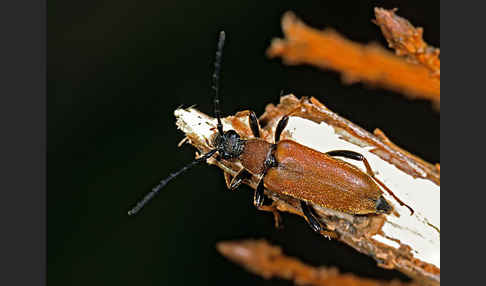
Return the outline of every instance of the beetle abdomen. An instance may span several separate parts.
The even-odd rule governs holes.
[[[352,165],[292,141],[282,140],[277,145],[274,153],[278,166],[269,169],[264,178],[265,187],[273,192],[281,193],[328,208],[352,214],[366,214],[378,212],[377,208],[378,202],[382,202],[381,190],[371,178],[356,167]]]

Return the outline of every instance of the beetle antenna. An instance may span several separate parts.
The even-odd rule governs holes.
[[[191,162],[176,172],[171,174],[166,178],[160,181],[160,183],[156,186],[141,200],[129,211],[128,210],[128,215],[134,215],[140,211],[157,193],[173,179],[187,170],[196,165],[202,162],[204,162],[216,153],[217,149],[213,149],[199,158]]]
[[[223,130],[223,126],[221,122],[221,114],[219,94],[219,79],[221,66],[222,56],[225,39],[225,32],[221,30],[219,37],[214,65],[214,71],[212,77],[212,88],[215,92],[214,103],[214,114],[218,121],[217,126],[218,132],[222,135],[224,134]]]

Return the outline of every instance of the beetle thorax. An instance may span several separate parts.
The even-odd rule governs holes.
[[[245,144],[244,152],[240,156],[239,158],[243,166],[251,173],[255,175],[260,175],[264,174],[266,170],[277,165],[277,163],[272,153],[276,145],[270,143],[261,139],[249,139],[244,142]]]

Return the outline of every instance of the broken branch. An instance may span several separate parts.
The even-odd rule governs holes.
[[[392,143],[384,136],[376,136],[332,112],[315,98],[298,100],[294,95],[288,95],[281,98],[280,104],[276,106],[269,104],[260,119],[263,139],[272,142],[278,120],[284,115],[292,113],[286,130],[282,134],[282,138],[293,140],[321,152],[341,149],[355,151],[364,155],[372,167],[376,177],[391,189],[398,197],[415,210],[413,217],[407,208],[398,204],[386,191],[383,195],[393,205],[394,211],[389,215],[377,215],[355,216],[312,204],[320,220],[330,230],[338,234],[338,239],[357,250],[374,258],[380,267],[396,269],[423,284],[436,285],[440,283],[440,169],[433,165],[403,150]],[[216,120],[192,108],[176,110],[177,126],[185,133],[189,143],[205,154],[212,148],[211,143],[216,133]],[[252,132],[248,124],[248,110],[223,119],[224,130],[234,129],[242,138],[252,138]],[[299,201],[294,198],[265,190],[265,194],[272,200],[275,207],[279,210],[303,216]],[[233,177],[243,166],[237,161],[217,160],[210,158],[207,163],[216,165]],[[245,183],[256,190],[259,178],[252,178]],[[364,167],[353,161],[347,161],[366,172]]]
[[[349,273],[340,273],[337,268],[331,267],[315,267],[304,263],[295,258],[287,256],[283,253],[280,247],[274,246],[263,240],[245,240],[241,241],[231,241],[219,242],[216,247],[221,254],[230,260],[244,267],[251,272],[266,279],[279,278],[293,281],[297,285],[328,286],[340,285],[341,286],[413,286],[417,284],[401,282],[396,280],[390,282],[379,280],[359,277]]]
[[[333,30],[327,29],[321,31],[308,27],[291,12],[286,12],[282,19],[282,29],[286,39],[274,39],[267,51],[268,57],[282,57],[285,64],[294,65],[303,63],[313,65],[325,69],[331,69],[341,72],[345,82],[350,83],[359,81],[380,86],[412,96],[431,100],[437,103],[440,102],[440,79],[431,75],[429,69],[421,65],[408,62],[381,47],[376,44],[365,45],[353,42],[343,37]]]
[[[376,18],[373,22],[379,26],[389,45],[389,47],[395,49],[396,54],[400,56],[405,56],[411,63],[418,63],[429,69],[432,73],[432,75],[440,80],[440,50],[428,45],[423,39],[423,31],[422,27],[416,28],[406,19],[395,14],[396,9],[388,10],[381,8],[375,8],[375,14]]]

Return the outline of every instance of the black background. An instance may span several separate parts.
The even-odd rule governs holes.
[[[299,96],[314,96],[334,111],[369,130],[380,128],[397,144],[431,162],[439,162],[439,115],[428,102],[406,99],[401,95],[360,84],[343,85],[338,74],[304,66],[293,67],[283,66],[280,61],[266,59],[264,52],[272,38],[281,36],[280,19],[283,12],[292,10],[309,25],[318,28],[332,27],[353,40],[365,43],[373,41],[386,45],[378,27],[371,23],[374,6],[399,9],[398,14],[407,18],[416,25],[424,27],[426,42],[440,47],[439,1],[137,1],[87,1],[82,2],[48,1],[48,103],[48,285],[196,285],[205,284],[238,285],[265,284],[290,285],[286,281],[273,280],[269,282],[248,273],[219,255],[215,249],[215,243],[222,240],[265,237],[283,247],[285,252],[315,265],[335,265],[342,271],[370,277],[387,279],[405,277],[396,272],[380,269],[373,260],[336,241],[327,241],[314,234],[302,219],[284,213],[284,230],[274,230],[272,215],[255,211],[251,203],[252,196],[248,187],[241,187],[238,192],[227,192],[221,172],[214,167],[199,166],[176,180],[153,202],[136,217],[127,217],[126,211],[159,180],[194,158],[194,150],[190,145],[179,149],[176,145],[184,136],[174,126],[173,110],[181,105],[187,106],[195,104],[204,112],[212,112],[210,80],[218,31],[225,29],[227,36],[222,68],[221,89],[224,113],[229,114],[246,108],[261,114],[268,103],[277,103],[281,89]]]

